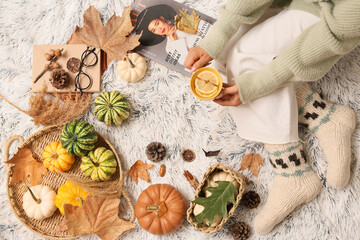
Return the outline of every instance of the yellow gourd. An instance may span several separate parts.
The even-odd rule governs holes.
[[[34,219],[38,220],[42,220],[52,216],[56,210],[56,207],[54,203],[56,195],[55,191],[49,187],[44,185],[37,185],[30,188],[28,186],[28,191],[24,194],[23,199],[23,208],[27,216]]]
[[[145,74],[147,67],[145,59],[143,57],[136,53],[128,53],[124,60],[120,61],[118,61],[117,66],[117,72],[123,81],[130,82],[130,83],[137,82],[142,79],[145,75]]]
[[[51,172],[56,172],[56,171],[55,167],[61,171],[66,171],[70,169],[73,164],[75,160],[74,156],[66,152],[65,148],[63,148],[60,142],[54,141],[46,146],[42,154],[42,158],[46,159],[43,162],[44,166],[48,168]]]
[[[88,194],[88,193],[79,187],[69,181],[66,181],[66,183],[60,186],[58,190],[58,193],[56,197],[55,202],[56,207],[60,210],[61,214],[65,215],[63,204],[70,204],[76,206],[82,206]]]

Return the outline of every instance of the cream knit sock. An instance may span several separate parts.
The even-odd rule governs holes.
[[[279,145],[265,144],[265,147],[269,154],[270,162],[274,169],[274,182],[268,196],[266,203],[260,212],[255,218],[254,223],[254,229],[259,234],[267,234],[290,213],[299,205],[309,202],[315,198],[320,191],[322,187],[321,183],[318,177],[313,171],[307,162],[305,154],[301,142],[296,142],[294,143],[283,144]]]
[[[327,160],[328,164],[327,174],[326,175],[328,184],[335,188],[343,188],[348,184],[350,176],[351,150],[351,136],[355,128],[356,123],[355,112],[350,108],[340,105],[333,104],[326,100],[306,83],[304,83],[297,87],[296,92],[299,111],[299,122],[309,128],[310,131],[314,133],[317,138]]]

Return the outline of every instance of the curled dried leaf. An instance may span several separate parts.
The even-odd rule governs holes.
[[[140,160],[138,160],[130,169],[128,172],[128,175],[134,180],[137,185],[138,181],[138,178],[140,178],[146,181],[146,182],[150,182],[150,177],[148,172],[146,171],[149,169],[153,167],[155,165],[151,164],[148,164],[144,163]]]
[[[38,185],[42,180],[42,175],[48,176],[48,171],[46,167],[42,163],[38,162],[33,158],[31,150],[27,148],[19,148],[18,152],[8,161],[5,163],[9,163],[16,164],[12,167],[13,173],[10,184],[14,184],[18,182],[23,182],[24,184],[30,175],[30,181],[32,186]]]
[[[239,170],[238,171],[244,170],[247,168],[257,177],[262,164],[263,167],[264,163],[264,159],[259,154],[249,153],[250,154],[245,154],[241,161],[241,166]]]

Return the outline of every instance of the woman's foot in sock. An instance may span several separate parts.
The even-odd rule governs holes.
[[[264,206],[255,218],[254,223],[254,229],[259,234],[267,234],[290,213],[298,206],[311,201],[318,195],[322,187],[321,183],[318,177],[313,171],[307,162],[305,154],[303,150],[301,141],[282,145],[274,145],[266,144],[265,147],[268,150],[271,164],[274,169],[274,181],[270,191],[266,202]]]
[[[318,139],[328,163],[327,175],[327,181],[329,185],[335,188],[343,188],[348,184],[350,177],[351,151],[351,137],[356,125],[356,116],[353,110],[345,106],[334,104],[326,100],[319,94],[315,91],[307,84],[303,84],[296,89],[299,109],[299,122],[307,126],[311,132],[313,132]]]

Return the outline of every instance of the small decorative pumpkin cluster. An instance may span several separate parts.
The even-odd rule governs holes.
[[[116,172],[117,162],[115,155],[112,151],[103,147],[95,148],[98,140],[98,136],[95,131],[94,127],[86,121],[73,120],[63,126],[60,142],[56,141],[52,142],[46,146],[42,153],[43,162],[44,166],[54,173],[58,171],[66,171],[70,169],[76,160],[74,156],[81,156],[82,161],[80,168],[84,173],[88,177],[95,181],[104,181],[109,180],[112,175]],[[64,185],[60,186],[57,195],[50,187],[43,185],[37,185],[31,188],[28,187],[28,191],[23,195],[23,207],[26,214],[30,217],[38,220],[42,220],[46,218],[51,217],[57,207],[64,216],[64,211],[63,204],[71,204],[75,206],[81,206],[85,200],[88,193],[68,180]]]

